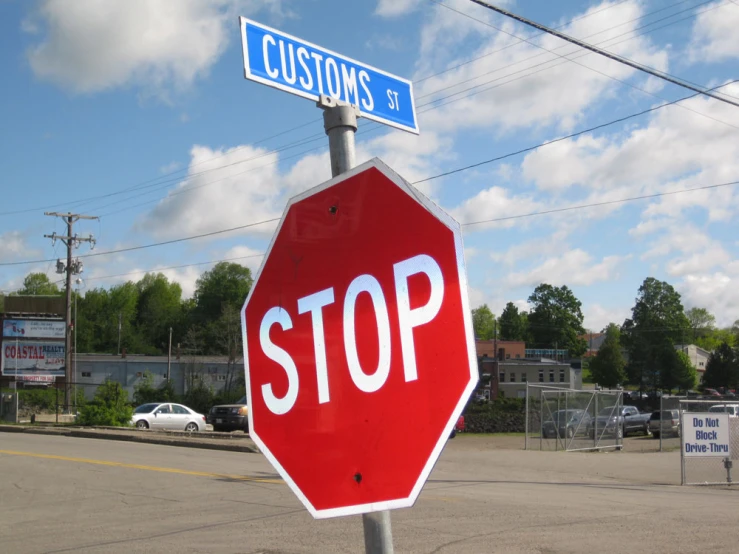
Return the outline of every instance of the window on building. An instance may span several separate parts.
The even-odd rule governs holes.
[[[520,354],[516,354],[515,357],[516,359],[520,359]]]
[[[527,382],[527,375],[525,372],[521,374],[521,378],[522,382]]]
[[[226,381],[226,375],[224,374],[219,374],[216,376],[216,380],[219,381]]]
[[[539,382],[544,382],[544,372],[543,370],[539,370]]]
[[[559,378],[560,383],[564,383],[565,381],[565,370],[561,368]]]
[[[505,355],[506,359],[510,359],[511,355],[510,357],[510,354],[507,354]]]
[[[554,383],[555,381],[555,375],[553,370],[550,370],[549,375],[549,381],[550,383]]]
[[[515,376],[516,378],[515,372],[511,372],[509,377],[510,381],[511,382],[515,382],[516,380]]]
[[[81,376],[84,377],[91,377],[91,372],[83,372],[85,371],[81,372]]]
[[[501,383],[505,382],[505,374],[504,372],[500,372],[499,375],[499,382]]]

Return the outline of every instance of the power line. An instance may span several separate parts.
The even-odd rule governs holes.
[[[433,176],[413,182],[414,185],[433,180],[494,162],[577,136],[649,113],[681,101],[698,96],[695,94],[614,120],[549,141],[500,156],[465,166]],[[584,208],[656,197],[680,193],[732,185],[737,183],[732,182],[678,191],[668,192],[622,200],[616,200],[603,203],[589,204],[543,212],[537,212],[482,221],[465,223],[462,225],[472,225],[519,218]],[[91,257],[131,251],[181,242],[197,239],[279,221],[279,217],[267,220],[222,230],[151,244],[85,255],[79,257]],[[15,262],[2,262],[0,266],[9,266],[24,265],[54,261],[51,259]],[[733,81],[714,88],[726,86],[737,81]]]
[[[462,226],[471,226],[486,223],[525,218],[548,214],[594,207],[673,195],[736,185],[739,181],[733,181],[724,183],[657,193],[608,201],[577,205],[549,210],[470,222],[461,223]],[[78,257],[82,258],[96,257],[157,247],[226,233],[251,227],[277,222],[280,218],[271,219],[202,234],[149,244],[83,255]],[[39,260],[30,260],[18,262],[1,262],[0,266],[13,266],[49,262],[49,258]]]
[[[573,57],[569,57],[582,51],[578,50],[565,54],[558,54],[556,50],[561,50],[565,45],[550,50],[539,45],[528,39],[519,37],[485,21],[451,7],[437,0],[430,0],[441,6],[458,14],[510,36],[518,39],[519,41],[491,53],[499,52],[507,48],[524,42],[561,58],[563,62],[550,65],[553,60],[548,60],[495,79],[484,82],[435,100],[426,104],[427,106],[478,88],[495,81],[541,66],[549,66],[496,86],[487,88],[465,97],[470,97],[481,92],[485,92],[514,81],[560,65],[568,61],[596,73],[646,94],[661,100],[667,100],[662,97],[638,86],[576,61],[578,59],[591,54],[591,52],[585,52]],[[418,99],[434,95],[442,91],[454,88],[462,84],[474,81],[485,75],[489,75],[496,72],[545,55],[546,54],[542,52],[488,72],[442,88],[420,97]],[[707,0],[698,4],[623,33],[596,43],[595,45],[605,44],[623,36],[628,35],[702,5],[708,4],[713,0]],[[645,15],[584,37],[589,38],[632,22],[669,8],[669,7],[656,10]],[[739,128],[731,124],[698,111],[686,106],[678,106],[682,108],[731,127]],[[613,46],[644,35],[647,31],[608,45]],[[695,14],[690,16],[660,27],[658,29],[692,18]],[[722,6],[718,4],[698,13],[703,13]],[[546,33],[539,33],[536,37]],[[733,96],[723,93],[726,96]],[[452,102],[441,104],[446,105]]]
[[[184,168],[167,173],[163,175],[143,182],[133,186],[115,192],[77,200],[67,204],[70,205],[84,205],[96,200],[102,199],[124,194],[135,191],[155,187],[155,189],[150,191],[135,195],[125,200],[129,200],[150,194],[161,188],[167,184],[180,181],[182,177],[162,180],[167,177],[189,170],[193,167],[212,162],[214,160],[224,157],[244,148],[262,143],[305,127],[321,120],[317,119],[299,125],[285,131],[280,132],[255,142],[249,145],[245,145],[211,158],[190,165],[186,168]],[[268,156],[286,150],[304,145],[322,139],[323,135],[321,134],[313,134],[309,136],[290,143],[286,145],[245,160],[243,160],[215,168],[194,173],[187,177],[193,177],[239,164],[244,163]],[[493,52],[488,53],[480,57],[447,69],[432,75],[414,81],[417,83],[453,70],[466,64],[477,60],[516,45],[518,43],[514,43]],[[629,0],[622,0],[599,10],[574,18],[558,28],[568,25],[576,21],[587,18],[612,8]],[[44,207],[24,209],[4,212],[0,212],[0,216],[18,214],[31,212],[40,209],[45,209],[53,206],[45,206]],[[629,21],[633,21],[647,17],[653,14],[683,3],[689,0],[682,0],[664,8],[659,9]],[[115,213],[159,201],[159,199],[149,202],[145,202],[116,211],[107,213],[102,215],[111,215]],[[456,12],[481,22],[482,23],[488,25],[487,23],[472,17],[438,2],[441,5]],[[536,57],[543,54],[539,54],[539,55],[526,58],[518,62],[513,63],[498,69],[497,71]],[[594,36],[628,23],[626,22],[621,24],[614,26],[589,36]],[[584,66],[582,66],[597,72],[610,78],[613,78],[596,70]],[[98,210],[109,206],[113,204],[107,204],[96,208]],[[320,149],[324,149],[324,147],[309,149],[307,152]],[[438,90],[425,96],[433,95],[441,91]],[[528,40],[519,38],[519,43],[520,43]],[[175,193],[180,194],[186,192],[188,189]],[[644,26],[645,27],[656,23],[656,21]],[[444,98],[433,101],[436,102],[446,99]],[[635,31],[633,30],[623,34],[628,34]],[[610,37],[612,38],[607,40],[612,40],[618,37]],[[425,104],[418,107],[422,107],[429,104]],[[54,206],[58,206],[61,204],[55,204]],[[548,52],[554,52],[544,49]],[[623,83],[632,86],[634,86],[627,83]],[[447,105],[451,102],[449,102],[443,105]],[[274,165],[273,163],[265,165]],[[202,185],[194,188],[200,188]],[[526,78],[527,75],[521,76]],[[638,87],[634,87],[641,91]],[[283,158],[287,160],[291,158]],[[258,167],[266,167],[264,165]],[[672,14],[672,17],[677,14]],[[461,91],[459,94],[466,91]],[[120,202],[115,202],[116,205]],[[703,2],[704,4],[709,2]],[[695,5],[691,9],[696,7]]]
[[[414,185],[433,180],[460,172],[524,153],[552,144],[578,136],[634,118],[660,109],[697,96],[701,93],[697,93],[692,95],[669,102],[620,118],[579,131],[572,133],[568,135],[516,151],[479,162],[458,168],[430,177],[413,182]],[[736,80],[730,82],[713,88],[719,88],[737,82]]]
[[[461,226],[472,226],[482,224],[498,222],[563,212],[587,208],[598,207],[667,196],[685,193],[731,186],[739,184],[739,180],[718,184],[708,185],[672,191],[668,191],[620,199],[572,206],[528,213],[476,221],[472,222],[462,223]]]
[[[713,94],[707,89],[693,85],[682,79],[673,77],[665,73],[636,62],[624,57],[601,49],[575,38],[506,10],[495,6],[483,0],[468,0],[474,3],[489,9],[541,31],[545,32],[566,41],[643,72],[671,83],[729,104],[739,108],[739,103],[734,102],[726,98]]]
[[[160,272],[175,269],[179,269],[219,263],[254,258],[263,257],[266,253],[259,253],[250,255],[201,262],[165,267],[161,267],[135,271],[119,274],[85,278],[84,281],[109,279],[134,275],[145,274],[156,272]]]
[[[625,81],[606,74],[600,71],[574,61],[577,58],[589,55],[589,51],[581,54],[575,58],[568,58],[561,56],[564,60],[564,62],[558,63],[521,76],[506,82],[490,87],[484,89],[468,95],[467,96],[450,101],[443,104],[437,104],[441,101],[464,93],[503,78],[508,77],[527,70],[531,69],[540,65],[544,65],[551,64],[552,60],[548,60],[536,66],[530,67],[499,78],[488,81],[449,95],[417,106],[419,109],[430,106],[427,110],[421,111],[418,113],[425,113],[434,109],[438,109],[439,108],[475,95],[484,92],[491,90],[500,86],[502,86],[523,78],[527,77],[545,70],[550,69],[567,62],[568,61],[572,61],[585,68],[623,84],[659,99],[664,100],[664,98]],[[327,146],[321,146],[301,152],[295,155],[280,159],[280,160],[249,169],[235,175],[240,175],[246,173],[265,167],[279,163],[279,162],[301,156],[306,153],[321,150],[325,150]],[[717,122],[739,130],[739,127],[738,127],[727,122],[686,106],[678,105],[678,107],[692,112]],[[655,21],[622,34],[602,41],[602,43],[609,42],[619,37],[627,35],[656,23],[675,16],[683,12],[681,11],[664,18]],[[224,180],[229,177],[208,182],[200,185],[188,187],[182,190],[169,194],[170,196],[187,193],[193,190],[196,190]],[[127,210],[158,202],[162,199],[156,199],[145,202],[103,214],[104,216],[120,213]],[[507,65],[487,73],[488,74],[507,68],[540,56],[545,54],[541,53]],[[361,129],[357,134],[362,134],[379,130],[383,128],[381,125],[372,123],[373,127]],[[303,143],[294,143],[298,146],[319,140],[321,140],[322,135],[318,135],[317,138],[308,137]],[[449,87],[445,87],[436,91],[420,97],[418,98],[425,98],[441,91],[461,84],[461,83],[458,83]],[[640,19],[661,11],[668,8],[662,8],[662,9],[653,11],[641,17],[628,21],[631,22]],[[615,28],[624,24],[629,23],[626,22],[593,34],[588,36],[594,36]],[[709,3],[713,0],[708,0],[695,5],[688,9],[682,11],[688,11],[705,4]],[[613,44],[613,45],[618,44],[627,41],[647,33],[644,32]],[[466,14],[453,10],[454,11],[481,23],[488,25],[487,23]],[[657,28],[659,29],[677,23],[686,19],[691,19],[688,17]],[[204,171],[198,174],[208,173],[212,171],[216,171],[222,168],[215,168],[213,169]],[[510,45],[486,55],[486,56],[505,49],[514,45]],[[235,165],[247,161],[251,161],[249,160],[238,161],[228,165]],[[698,13],[703,13],[720,6],[718,5]],[[462,82],[463,83],[479,78],[481,76],[478,76]],[[599,12],[593,12],[587,16],[593,15]],[[258,157],[263,157],[273,152],[268,152],[267,154]],[[150,193],[145,193],[137,196],[143,196]],[[683,3],[684,2],[678,2],[672,6]],[[520,39],[520,42],[524,42],[526,39]],[[439,4],[441,5],[448,8],[445,4]],[[548,52],[555,52],[544,49]],[[450,68],[448,71],[455,68]],[[572,54],[567,54],[567,56],[571,55]],[[609,6],[613,8],[613,5]],[[494,28],[498,28],[493,26]],[[444,73],[442,72],[438,74]],[[106,205],[105,207],[110,205]],[[605,10],[598,10],[603,11]]]

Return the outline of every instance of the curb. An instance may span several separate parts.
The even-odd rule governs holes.
[[[91,429],[77,428],[73,429],[65,428],[37,428],[12,425],[0,425],[0,432],[19,433],[24,433],[40,435],[66,436],[70,437],[131,442],[191,448],[250,453],[259,453],[258,447],[246,444],[239,444],[232,438],[220,438],[210,440],[224,440],[231,443],[204,442],[198,438],[169,436],[165,437],[151,436],[143,432],[128,433],[114,427],[119,433],[102,432]],[[248,438],[244,436],[239,438]]]

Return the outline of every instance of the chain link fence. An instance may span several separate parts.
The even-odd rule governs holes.
[[[529,385],[526,392],[525,437],[525,449],[534,449],[550,451],[570,451],[616,449],[622,449],[624,431],[622,414],[623,400],[622,391],[586,391],[533,385]]]
[[[679,419],[681,442],[681,480],[683,485],[731,485],[733,464],[735,460],[739,460],[739,401],[735,402],[685,399],[679,402]],[[729,427],[729,452],[721,452],[713,453],[709,450],[705,455],[686,455],[686,444],[702,437],[688,436],[689,431],[682,432],[684,428],[690,429],[693,433],[711,433],[710,430],[693,431],[693,427],[685,423],[686,418],[692,418],[699,415],[704,416],[713,416],[719,414],[727,414]]]

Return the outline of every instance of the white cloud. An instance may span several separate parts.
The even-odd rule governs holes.
[[[418,88],[419,105],[427,103],[430,97],[438,98],[460,93],[454,103],[426,113],[422,120],[422,126],[458,132],[462,128],[495,128],[500,134],[517,129],[554,125],[568,130],[585,116],[585,110],[595,103],[613,96],[621,84],[598,73],[603,73],[620,80],[632,78],[636,70],[594,54],[576,58],[580,65],[565,61],[558,56],[452,13],[435,6],[435,17],[425,26],[422,34],[421,57],[423,61],[417,71],[417,77],[437,72],[440,66],[448,67],[476,59],[456,69],[426,80]],[[642,37],[618,43],[607,40],[635,29],[643,10],[643,4],[635,0],[622,3],[603,3],[592,7],[583,18],[564,28],[564,32],[575,36],[588,37],[615,52],[663,70],[667,69],[667,54],[653,46],[648,38]],[[531,40],[562,55],[578,52],[577,48],[549,35]],[[495,19],[496,26],[516,36],[528,36],[527,31],[512,23]],[[460,52],[459,43],[471,45],[463,59],[449,59],[447,52]],[[464,98],[470,94],[491,88],[495,89],[482,95]],[[489,16],[475,11],[473,16],[488,20]]]
[[[191,149],[188,175],[152,210],[138,221],[138,228],[152,233],[158,238],[170,238],[205,233],[281,217],[288,198],[331,179],[328,151],[305,155],[282,173],[278,167],[279,156],[276,152],[246,145],[217,149],[197,145]],[[431,132],[418,136],[393,131],[357,145],[356,159],[358,164],[378,156],[408,181],[413,182],[431,174],[447,156],[438,153],[448,146],[448,141]],[[270,235],[276,227],[276,222],[245,229],[242,234]],[[429,195],[433,194],[434,182],[420,183],[418,189]]]
[[[583,306],[584,316],[584,327],[592,332],[599,332],[603,329],[610,323],[614,323],[621,325],[625,319],[631,316],[630,308],[626,307],[621,307],[611,308],[605,307],[597,303],[590,303]]]
[[[453,216],[462,224],[471,224],[536,211],[540,208],[541,204],[528,195],[513,195],[508,189],[497,186],[493,186],[478,193],[450,211]],[[491,223],[482,223],[474,225],[469,225],[464,228],[465,233],[496,227],[510,227],[515,224],[519,224],[519,220],[510,219]]]
[[[9,261],[19,259],[30,256],[34,256],[39,254],[39,250],[30,248],[28,244],[27,237],[24,233],[17,231],[9,231],[0,235],[0,260]]]
[[[180,163],[176,161],[173,161],[160,167],[160,173],[166,174],[169,173],[173,172],[180,168]]]
[[[550,235],[538,237],[534,239],[511,245],[507,250],[501,251],[496,251],[490,254],[491,259],[497,263],[501,263],[508,267],[514,266],[521,261],[535,259],[544,255],[550,256],[563,254],[569,250],[570,246],[566,240],[569,233],[569,229],[559,229]]]
[[[726,2],[715,2],[697,16],[693,28],[693,33],[689,53],[690,60],[694,62],[720,62],[732,59],[739,58],[739,35],[736,30],[739,26],[739,5]]]
[[[224,256],[224,259],[230,260],[234,262],[249,268],[254,277],[264,258],[265,250],[259,250],[243,245],[230,248]]]
[[[207,2],[196,0],[44,0],[23,28],[29,30],[38,27],[43,30],[33,35],[39,38],[27,53],[30,65],[36,75],[78,93],[90,93],[128,85],[140,86],[145,92],[166,97],[170,91],[184,88],[206,74],[225,49],[231,36],[235,35],[235,18],[238,13],[246,15],[263,7],[280,12],[281,0],[214,0]]]
[[[566,285],[570,286],[583,285],[591,285],[596,282],[609,281],[617,278],[619,268],[631,256],[607,256],[597,263],[593,256],[580,249],[573,249],[560,256],[551,257],[538,266],[527,271],[515,272],[509,274],[506,279],[508,286],[534,286],[545,282],[555,286]]]
[[[687,276],[677,287],[682,296],[683,304],[687,307],[704,307],[716,316],[718,326],[730,326],[739,316],[739,288],[737,284],[739,280],[739,262],[734,261],[724,266],[721,270],[705,272]]]
[[[411,12],[418,8],[422,4],[422,0],[379,0],[375,12],[376,15],[383,17],[397,17]]]
[[[244,146],[214,150],[204,146],[194,146],[191,150],[191,163],[188,176],[139,222],[139,226],[161,239],[203,233],[272,219],[280,216],[284,202],[285,180],[280,177],[277,167],[278,155],[265,150]],[[270,234],[277,224],[268,224],[250,228],[247,232],[261,234]],[[294,181],[293,188],[299,186]],[[300,163],[293,168],[293,173]]]
[[[680,104],[707,116],[673,106],[656,111],[646,127],[633,128],[630,132],[597,139],[586,136],[568,140],[540,149],[526,156],[522,164],[524,176],[540,190],[561,194],[576,186],[590,192],[589,196],[581,199],[582,203],[610,201],[633,196],[674,191],[734,181],[739,173],[739,143],[736,139],[739,122],[739,112],[734,108],[711,99],[695,97]],[[710,221],[727,221],[739,210],[739,198],[733,188],[729,186],[687,193],[667,195],[647,203],[643,213],[647,218],[664,219],[677,218],[687,210],[704,209]],[[586,212],[589,217],[601,216],[621,208],[625,204],[614,204]],[[739,95],[739,85],[733,84],[724,88],[728,94]]]

